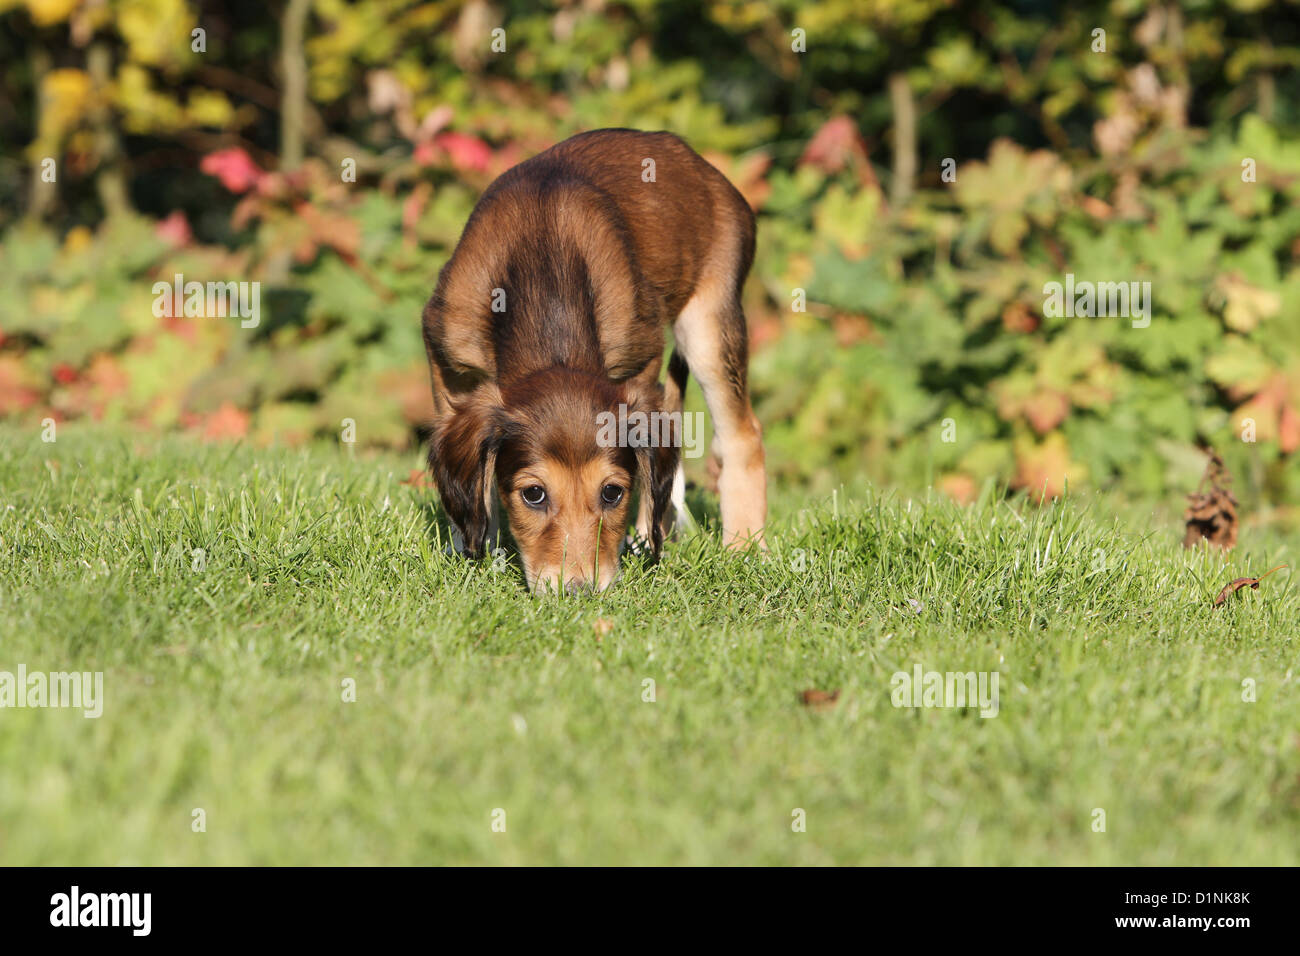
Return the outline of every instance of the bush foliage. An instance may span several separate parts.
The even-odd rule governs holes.
[[[745,298],[753,342],[752,386],[776,477],[822,489],[851,477],[937,487],[966,502],[989,480],[1042,497],[1083,485],[1162,495],[1194,486],[1207,444],[1223,452],[1247,499],[1292,502],[1300,491],[1300,96],[1293,85],[1300,46],[1296,3],[1245,1],[1144,4],[1119,0],[1073,4],[860,0],[677,3],[648,0],[529,3],[290,0],[274,6],[153,0],[0,0],[0,53],[6,65],[0,113],[0,417],[121,422],[271,442],[335,435],[349,418],[362,445],[410,446],[430,409],[418,314],[480,191],[501,171],[571,133],[604,126],[672,129],[728,174],[759,212],[759,252]],[[154,312],[154,283],[186,280],[261,282],[261,323]],[[1051,315],[1044,287],[1069,275],[1082,282],[1150,282],[1151,322]]]

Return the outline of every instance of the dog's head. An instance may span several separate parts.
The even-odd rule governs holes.
[[[657,410],[662,389],[612,384],[601,376],[557,367],[534,374],[504,389],[486,383],[454,408],[435,431],[429,458],[445,509],[462,534],[468,556],[480,558],[486,546],[493,479],[504,504],[530,590],[603,590],[616,579],[634,491],[651,501],[652,549],[657,558],[662,542],[662,527],[681,450],[672,443],[654,443],[618,427],[620,416]]]

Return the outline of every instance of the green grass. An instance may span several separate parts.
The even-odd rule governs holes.
[[[1215,611],[1208,604],[1227,580],[1298,560],[1296,538],[1247,526],[1232,556],[1182,551],[1176,516],[1111,510],[1103,497],[1043,509],[986,500],[969,508],[870,492],[814,501],[777,489],[767,559],[729,555],[710,534],[675,541],[654,569],[630,561],[617,588],[597,597],[533,599],[513,563],[500,572],[443,555],[433,493],[401,484],[419,457],[352,458],[330,447],[298,452],[102,434],[65,427],[54,445],[30,431],[0,430],[0,670],[103,670],[106,702],[101,719],[62,709],[0,709],[0,864],[633,863],[1288,864],[1300,863],[1300,702],[1296,690],[1297,588],[1285,570]],[[1001,713],[892,707],[890,676],[920,663],[928,671],[998,671]],[[842,690],[834,708],[812,711],[799,702],[804,688]],[[806,810],[807,832],[791,832],[793,809]],[[506,809],[506,833],[492,832],[493,809]],[[206,811],[206,832],[191,831],[192,809]],[[1257,682],[1257,702],[1242,702],[1244,678]],[[356,680],[357,702],[342,701],[343,679]],[[1093,832],[1094,808],[1106,810],[1106,832]],[[205,568],[194,571],[193,548],[206,550]],[[655,681],[656,701],[643,702],[645,680]]]

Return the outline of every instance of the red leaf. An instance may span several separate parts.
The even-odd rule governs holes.
[[[839,116],[826,121],[814,135],[803,152],[799,162],[815,166],[827,174],[835,174],[844,169],[855,154],[865,160],[865,149],[860,135],[852,119],[847,116]]]
[[[31,407],[39,400],[40,394],[32,385],[31,377],[19,358],[15,356],[0,356],[0,416]]]
[[[162,317],[160,325],[168,331],[193,344],[197,341],[198,326],[196,321],[180,316],[171,315]]]
[[[210,440],[241,438],[247,434],[251,415],[229,402],[225,402],[215,411],[201,418],[199,427],[203,438]]]
[[[466,134],[449,131],[441,133],[434,137],[434,145],[446,151],[452,164],[457,170],[483,172],[487,170],[492,157],[492,151],[486,143],[475,137]]]
[[[260,180],[265,174],[242,148],[230,147],[207,155],[201,160],[200,169],[205,174],[216,176],[225,188],[234,193],[242,193],[257,185]]]
[[[402,229],[405,240],[411,244],[415,243],[414,230],[432,194],[432,186],[426,182],[421,182],[412,190],[411,194],[403,204],[402,211]]]
[[[294,207],[295,216],[307,226],[307,232],[301,236],[294,249],[295,258],[300,262],[309,263],[316,257],[318,246],[324,245],[332,248],[348,261],[354,259],[359,250],[361,237],[359,224],[344,214],[334,212],[314,206],[307,202],[299,202]]]
[[[1290,454],[1300,448],[1300,411],[1288,404],[1282,407],[1279,418],[1279,447],[1283,453]]]
[[[414,159],[417,164],[421,166],[427,166],[431,165],[436,161],[437,155],[437,150],[432,142],[419,142],[415,147],[414,152]]]
[[[182,211],[176,210],[160,221],[155,226],[155,235],[173,246],[184,246],[193,241],[193,235],[188,220]]]

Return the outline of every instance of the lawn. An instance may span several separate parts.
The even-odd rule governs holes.
[[[474,565],[447,556],[434,493],[406,482],[419,455],[366,457],[326,446],[297,452],[63,427],[50,445],[34,430],[0,430],[0,671],[103,671],[103,716],[92,720],[71,709],[0,709],[0,864],[1300,864],[1300,703],[1294,674],[1300,598],[1289,569],[1211,609],[1211,600],[1229,580],[1300,560],[1300,537],[1247,525],[1231,555],[1183,551],[1175,501],[1153,514],[1092,495],[1047,508],[995,500],[992,488],[972,507],[863,488],[813,500],[793,489],[773,489],[769,555],[732,556],[708,532],[672,542],[655,568],[627,559],[623,581],[602,596],[531,598],[511,560]],[[891,675],[923,670],[998,673],[999,709],[893,707]],[[832,706],[804,706],[805,689],[841,692]],[[697,510],[717,507],[698,491]]]

